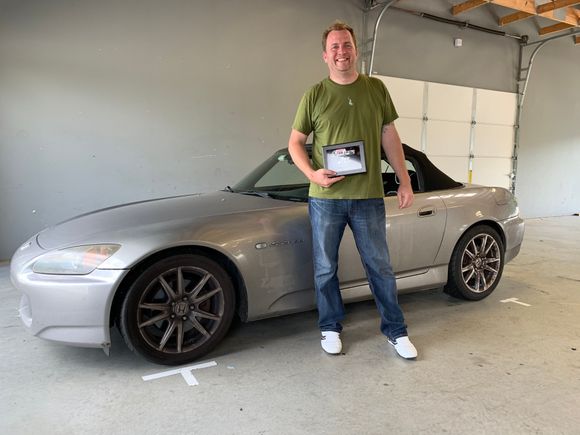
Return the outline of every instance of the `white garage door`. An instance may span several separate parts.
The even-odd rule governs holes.
[[[458,181],[505,187],[509,189],[511,176],[517,97],[515,93],[501,92],[375,75],[387,85],[400,117],[396,124],[403,142],[426,153],[439,168]]]

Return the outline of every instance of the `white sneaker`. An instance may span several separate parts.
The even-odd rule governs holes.
[[[417,351],[415,347],[411,342],[407,336],[403,336],[398,338],[394,340],[388,339],[388,341],[395,349],[400,356],[406,359],[413,359],[417,357]]]
[[[321,334],[322,335],[321,340],[321,345],[324,351],[329,354],[340,354],[342,349],[342,344],[339,333],[334,331],[322,331]]]

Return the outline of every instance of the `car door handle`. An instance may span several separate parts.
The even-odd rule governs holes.
[[[418,210],[418,216],[420,217],[424,217],[431,216],[435,215],[436,209],[433,207],[425,207]]]

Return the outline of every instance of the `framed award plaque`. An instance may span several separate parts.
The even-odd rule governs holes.
[[[366,171],[366,166],[364,148],[364,141],[357,141],[341,144],[324,146],[322,147],[323,153],[323,158],[324,168],[335,171],[338,176],[365,173]]]

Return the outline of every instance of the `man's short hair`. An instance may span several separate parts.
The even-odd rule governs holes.
[[[347,23],[337,20],[327,28],[324,32],[322,36],[322,43],[323,51],[326,51],[326,45],[328,34],[332,31],[338,31],[347,30],[351,34],[354,44],[356,50],[357,46],[357,42],[353,29]]]

